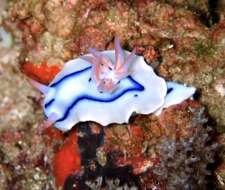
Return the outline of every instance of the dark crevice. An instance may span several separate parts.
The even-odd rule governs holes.
[[[214,24],[219,22],[219,16],[217,12],[218,7],[219,3],[219,1],[217,0],[208,0],[209,4],[209,11],[211,16],[212,24]]]
[[[208,27],[210,27],[219,22],[219,16],[216,11],[217,9],[218,4],[218,0],[208,0],[208,4],[209,8],[208,6],[209,11],[208,12],[204,12],[197,10],[195,10],[197,14],[198,16],[199,14],[199,18],[202,23]]]
[[[83,122],[77,126],[77,131],[79,135],[78,138],[78,144],[80,152],[82,168],[82,172],[78,174],[71,175],[66,178],[64,185],[63,190],[87,190],[91,189],[87,184],[87,182],[95,185],[97,180],[102,179],[100,186],[107,189],[109,181],[118,181],[117,187],[122,187],[126,184],[129,187],[136,186],[134,187],[139,187],[139,180],[138,176],[133,175],[132,168],[129,166],[119,167],[114,164],[113,153],[107,155],[107,162],[103,167],[98,163],[96,157],[96,151],[98,147],[102,146],[104,133],[103,128],[100,129],[99,133],[93,133],[90,127],[89,122]]]

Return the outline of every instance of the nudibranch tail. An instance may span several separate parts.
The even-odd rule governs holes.
[[[44,94],[47,94],[49,90],[49,87],[38,82],[34,80],[29,78],[28,80],[31,84],[33,86],[37,89]]]

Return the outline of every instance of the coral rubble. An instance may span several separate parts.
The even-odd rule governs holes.
[[[215,155],[219,156],[218,151],[219,144],[224,144],[225,118],[224,74],[225,70],[224,57],[224,41],[225,37],[224,6],[223,0],[213,1],[201,0],[197,1],[189,0],[126,0],[122,1],[110,0],[19,0],[8,1],[2,0],[0,4],[0,24],[6,32],[10,32],[13,38],[11,49],[0,47],[0,76],[1,80],[0,95],[0,185],[1,189],[44,189],[49,190],[56,189],[53,178],[59,179],[58,172],[52,173],[52,159],[63,150],[67,152],[70,148],[80,162],[79,172],[74,170],[73,160],[62,176],[59,183],[65,190],[80,189],[156,189],[160,190],[173,189],[224,189],[225,179],[224,152],[221,152],[221,161],[214,172]],[[113,48],[113,39],[115,35],[120,38],[124,49],[129,50],[136,48],[138,54],[143,55],[148,64],[152,66],[158,74],[166,79],[195,86],[198,90],[194,101],[187,101],[181,104],[165,109],[159,117],[151,115],[144,116],[138,115],[132,117],[128,125],[111,125],[104,129],[94,123],[80,123],[74,126],[77,130],[77,137],[70,134],[62,134],[52,131],[45,131],[45,135],[41,136],[36,133],[35,129],[45,118],[41,115],[40,104],[40,95],[34,92],[25,80],[20,70],[29,76],[47,84],[62,67],[66,61],[86,53],[88,48],[92,47],[101,51]],[[61,157],[54,168],[64,168]],[[216,138],[214,129],[221,134]],[[77,150],[81,155],[78,159]]]

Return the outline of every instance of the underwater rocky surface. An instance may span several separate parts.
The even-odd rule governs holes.
[[[186,0],[165,1],[161,0],[123,0],[89,0],[85,1],[77,0],[20,0],[0,1],[0,26],[10,34],[5,47],[0,40],[0,76],[1,80],[0,91],[0,187],[7,190],[54,189],[72,190],[77,189],[182,189],[225,189],[225,156],[221,148],[225,143],[224,133],[225,129],[225,38],[224,1],[220,0],[218,4],[205,0],[196,1]],[[113,39],[116,34],[120,39],[124,49],[131,50],[135,47],[139,55],[143,55],[148,64],[152,66],[158,74],[166,79],[195,86],[198,91],[194,100],[189,100],[163,111],[159,118],[152,115],[143,116],[139,115],[132,117],[128,125],[111,125],[105,128],[95,123],[89,122],[77,124],[71,132],[63,134],[55,129],[50,129],[39,135],[36,129],[44,119],[41,108],[41,95],[32,88],[26,80],[26,75],[47,85],[60,70],[66,61],[85,53],[89,47],[104,50],[113,48]]]

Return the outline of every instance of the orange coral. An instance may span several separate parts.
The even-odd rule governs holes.
[[[62,186],[65,180],[68,175],[73,174],[80,171],[81,164],[80,161],[80,156],[78,151],[77,140],[77,136],[75,132],[73,130],[60,149],[56,153],[53,158],[53,173],[55,177],[57,187]]]
[[[45,145],[47,146],[51,146],[54,140],[59,141],[64,139],[63,133],[59,130],[53,127],[48,127],[50,128],[47,128],[43,131],[45,135],[46,139],[45,137]]]
[[[44,60],[40,65],[36,65],[30,62],[23,63],[22,66],[22,71],[29,77],[44,84],[48,84],[55,76],[60,70],[61,70],[59,66],[55,65],[51,66],[48,66],[46,62]]]
[[[47,128],[44,130],[45,136],[46,134],[49,138],[58,140],[62,139],[63,135],[63,133],[59,130],[55,128],[51,127]]]

